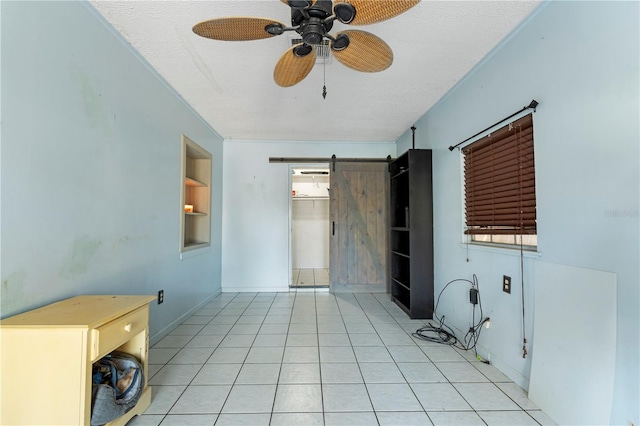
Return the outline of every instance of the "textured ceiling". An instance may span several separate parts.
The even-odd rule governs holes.
[[[201,38],[191,31],[192,26],[201,21],[224,16],[249,16],[269,18],[290,24],[290,8],[279,0],[139,1],[98,0],[90,2],[193,108],[225,139],[247,140],[324,141],[395,141],[539,5],[541,1],[442,1],[424,0],[406,13],[387,21],[357,28],[380,36],[394,51],[394,61],[390,68],[378,73],[361,73],[346,67],[334,59],[327,65],[316,64],[305,80],[293,87],[283,88],[273,82],[273,70],[279,58],[289,46],[289,34],[255,41],[227,42]],[[351,28],[336,21],[331,33]],[[325,100],[321,95],[325,77],[328,94]]]

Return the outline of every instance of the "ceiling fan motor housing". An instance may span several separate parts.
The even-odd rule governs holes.
[[[302,23],[300,27],[299,32],[301,34],[303,42],[306,44],[316,45],[321,43],[325,36],[328,30],[327,30],[320,19],[316,18],[310,18],[310,19]]]
[[[300,34],[304,43],[314,45],[320,44],[333,26],[333,21],[326,22],[325,20],[332,15],[332,1],[324,0],[318,0],[314,5],[302,11],[292,8],[291,15],[292,25],[300,27],[295,31]]]

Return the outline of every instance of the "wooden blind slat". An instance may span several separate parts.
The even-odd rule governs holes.
[[[507,187],[501,188],[499,192],[494,192],[490,190],[483,193],[478,192],[477,190],[475,194],[470,194],[470,192],[466,187],[466,199],[472,201],[492,200],[495,199],[508,198],[514,196],[522,195],[525,199],[533,197],[535,199],[535,186],[526,187],[519,190],[517,182]]]
[[[464,166],[466,171],[477,173],[488,170],[499,170],[511,167],[517,166],[518,161],[534,161],[533,152],[533,146],[520,148],[520,152],[513,152],[505,153],[499,157],[488,157],[484,159],[476,161],[469,167]]]
[[[491,148],[486,151],[476,151],[472,152],[473,162],[479,164],[491,159],[498,160],[507,155],[518,153],[513,150],[514,146],[519,146],[521,152],[529,148],[533,148],[533,144],[532,133],[523,138],[519,135],[515,135],[512,137],[501,140],[496,142],[497,146],[492,145]]]
[[[526,208],[523,208],[517,211],[510,209],[506,209],[476,210],[471,209],[466,211],[472,222],[487,220],[493,218],[497,221],[503,219],[521,218],[524,220],[530,219],[535,221],[536,215],[536,211],[535,207],[530,207]]]
[[[489,179],[483,179],[479,182],[471,182],[467,183],[467,188],[474,192],[483,192],[489,189],[494,189],[490,192],[495,192],[499,191],[501,186],[505,186],[515,184],[522,184],[527,181],[528,186],[534,186],[535,172],[531,168],[528,173],[520,175],[517,171],[509,173],[496,177],[493,181]]]
[[[486,215],[478,215],[476,214],[472,216],[472,226],[505,226],[505,222],[509,222],[509,225],[518,223],[522,220],[525,223],[534,223],[536,218],[535,210],[526,214],[523,212],[507,212],[503,214],[499,214],[498,212],[492,212]]]
[[[477,197],[473,199],[466,199],[467,207],[472,206],[479,207],[487,205],[499,205],[503,204],[511,206],[519,201],[518,194],[508,196],[494,197],[490,196],[493,194],[489,194],[482,198]],[[531,205],[535,206],[535,192],[531,192],[520,198],[521,203],[526,206]]]
[[[512,212],[514,211],[512,204],[506,203],[502,203],[500,204],[490,204],[478,206],[476,205],[472,205],[466,209],[468,215],[472,216],[476,215],[491,214],[502,214]],[[531,212],[535,215],[536,208],[535,204],[535,200],[529,200],[525,206],[524,201],[522,207],[516,211],[523,212]]]
[[[530,145],[533,139],[533,127],[528,128],[518,129],[515,128],[511,131],[503,135],[505,137],[497,137],[494,135],[487,136],[487,144],[483,147],[466,151],[465,154],[472,153],[476,156],[483,158],[493,152],[494,156],[506,150],[510,151],[513,144]],[[491,145],[491,149],[484,149],[490,145]]]
[[[474,191],[482,191],[486,189],[492,189],[492,193],[502,192],[511,188],[512,185],[517,185],[516,189],[524,187],[528,188],[535,186],[535,167],[531,166],[520,170],[510,171],[495,175],[481,175],[476,177],[470,176],[465,179],[465,186],[467,190]]]
[[[471,235],[527,235],[536,235],[537,233],[536,228],[528,229],[524,228],[512,229],[491,229],[491,230],[484,228],[472,228],[465,230],[464,234]]]

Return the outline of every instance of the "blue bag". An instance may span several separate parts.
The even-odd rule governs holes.
[[[135,357],[126,353],[115,351],[93,364],[92,404],[91,417],[91,425],[103,425],[120,417],[133,408],[139,400],[145,384],[144,379],[143,368]]]

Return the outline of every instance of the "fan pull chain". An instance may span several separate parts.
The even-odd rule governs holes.
[[[322,93],[323,99],[326,99],[327,92],[326,87],[326,56],[323,61],[323,89]]]

